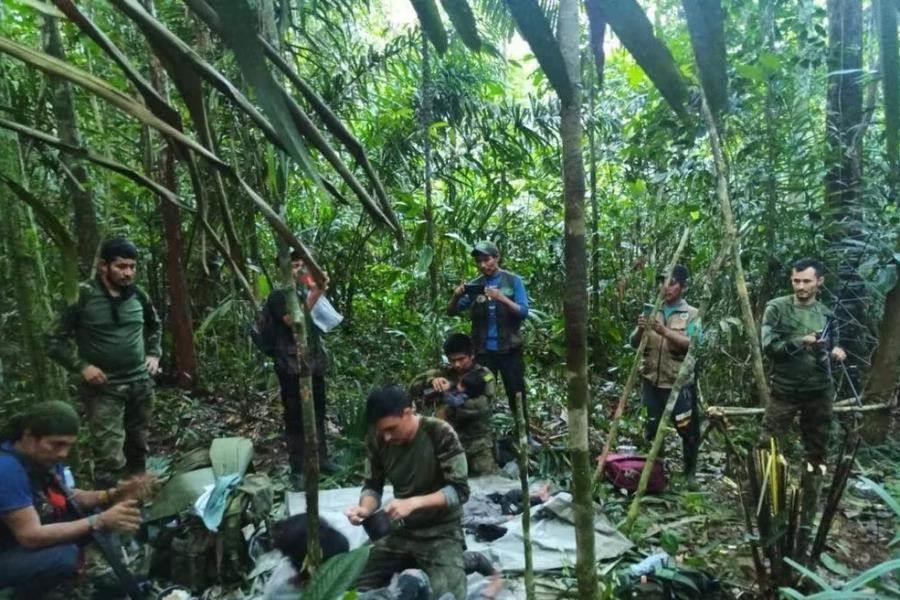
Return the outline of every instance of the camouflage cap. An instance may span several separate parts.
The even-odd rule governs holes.
[[[473,248],[470,254],[474,257],[480,255],[484,255],[496,257],[499,256],[499,251],[496,245],[489,241],[485,240],[476,243]]]

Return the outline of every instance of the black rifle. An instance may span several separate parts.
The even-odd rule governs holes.
[[[139,582],[123,562],[121,556],[121,547],[113,541],[107,532],[97,530],[91,527],[91,535],[93,540],[120,583],[124,592],[133,600],[145,600],[146,596],[145,590],[146,582]],[[77,519],[82,519],[88,516],[78,504],[74,496],[74,492],[66,485],[59,476],[53,475],[56,484],[65,495],[68,507]]]

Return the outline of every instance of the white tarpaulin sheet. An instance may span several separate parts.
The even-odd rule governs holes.
[[[570,494],[562,491],[545,503],[531,508],[531,531],[535,572],[555,570],[575,564],[576,548]],[[507,530],[506,534],[491,542],[479,542],[467,533],[467,549],[485,552],[502,571],[524,571],[521,515],[499,524]],[[363,545],[368,539],[363,527],[350,525],[344,513],[347,508],[358,503],[360,487],[322,490],[319,495],[319,511],[322,518],[348,538],[351,549]],[[598,561],[619,557],[632,547],[632,543],[614,529],[598,507],[594,520],[595,545]],[[497,475],[469,479],[471,495],[482,497],[495,492],[503,493],[519,487],[518,482]],[[303,513],[306,509],[305,495],[301,492],[288,492],[286,499],[288,515]],[[385,486],[383,504],[392,499],[392,487]]]

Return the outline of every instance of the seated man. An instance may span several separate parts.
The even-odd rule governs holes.
[[[393,485],[394,498],[383,509],[393,523],[391,533],[374,543],[366,565],[356,584],[360,592],[388,585],[394,574],[409,568],[419,568],[428,575],[435,599],[448,593],[457,600],[466,598],[466,581],[463,556],[464,540],[461,526],[462,504],[468,500],[469,492],[465,454],[455,432],[447,423],[437,419],[419,416],[414,413],[409,395],[401,386],[386,386],[375,390],[368,397],[366,410],[367,422],[373,427],[366,439],[366,477],[358,504],[347,509],[346,514],[351,524],[358,525],[380,508],[383,489],[386,481]]]
[[[470,337],[459,332],[449,335],[442,348],[450,364],[442,368],[429,370],[415,377],[409,387],[411,396],[416,399],[433,394],[442,394],[443,400],[440,412],[454,428],[465,451],[470,475],[477,476],[496,472],[497,466],[493,451],[493,433],[491,425],[491,409],[495,392],[494,375],[490,370],[475,363],[474,348]],[[464,377],[470,382],[463,396],[459,394],[459,383],[465,386]]]
[[[61,463],[67,456],[76,439],[80,423],[76,411],[66,402],[42,402],[29,407],[25,413],[13,418],[0,438],[0,567],[0,588],[14,588],[16,597],[38,598],[57,585],[76,576],[82,564],[80,547],[88,541],[92,530],[137,531],[142,518],[133,498],[144,492],[144,478],[136,478],[110,489],[97,491],[73,490],[74,499],[80,508],[88,512],[106,506],[105,511],[79,519],[75,518],[63,489],[71,484],[71,473]]]

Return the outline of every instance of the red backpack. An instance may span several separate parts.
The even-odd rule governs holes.
[[[631,492],[636,492],[646,461],[644,457],[633,455],[609,454],[604,465],[604,475],[611,482],[613,486]],[[659,493],[665,490],[667,481],[662,462],[657,459],[652,468],[647,487],[647,493]]]

